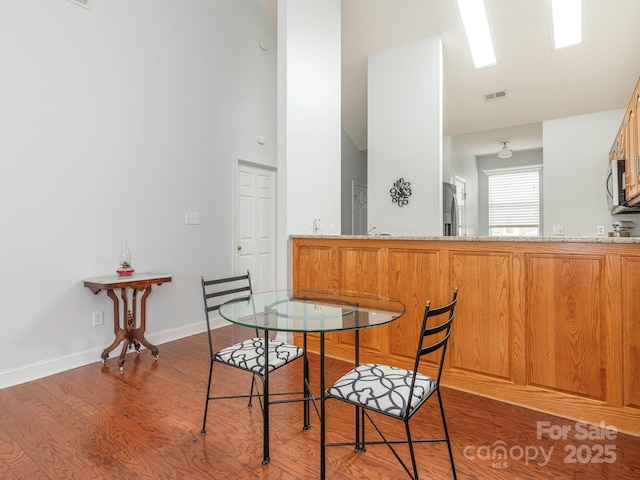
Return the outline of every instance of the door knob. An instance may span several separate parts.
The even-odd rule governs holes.
[[[238,251],[242,250],[242,246],[241,245],[237,245],[237,249]]]

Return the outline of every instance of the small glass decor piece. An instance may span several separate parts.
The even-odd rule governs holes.
[[[131,266],[131,252],[129,248],[127,240],[123,240],[121,248],[120,261],[120,268],[116,270],[119,276],[131,276],[135,270]]]

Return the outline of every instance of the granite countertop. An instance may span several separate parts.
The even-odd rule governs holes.
[[[611,237],[605,236],[583,237],[500,237],[476,236],[431,236],[373,235],[290,235],[291,238],[316,238],[337,239],[341,238],[350,239],[375,240],[422,240],[455,241],[494,242],[531,242],[576,243],[593,243],[616,244],[633,244],[640,243],[640,237]]]

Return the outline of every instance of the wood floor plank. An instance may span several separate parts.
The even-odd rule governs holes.
[[[33,462],[29,456],[2,430],[0,430],[0,478],[4,479],[21,478],[46,478],[41,470]]]
[[[0,477],[8,479],[221,479],[298,480],[319,478],[319,421],[312,414],[310,430],[303,431],[301,404],[274,405],[271,410],[271,463],[262,466],[262,417],[257,403],[249,409],[245,400],[223,400],[211,403],[206,435],[200,435],[209,364],[207,337],[203,334],[161,345],[157,362],[147,351],[127,353],[124,372],[120,373],[116,359],[109,359],[104,367],[100,362],[0,391]],[[450,389],[442,392],[459,480],[625,479],[640,478],[640,438],[619,434],[613,439],[579,439],[577,424],[567,420]],[[350,447],[328,447],[327,478],[334,480],[362,478],[384,480],[407,478],[386,446],[370,446],[366,452],[356,452]],[[421,478],[452,479],[445,445],[420,445],[416,447]],[[354,409],[339,402],[327,401],[328,441],[352,438]],[[248,393],[251,377],[241,371],[216,365],[214,388],[220,393]],[[431,408],[425,408],[411,421],[415,435],[442,432],[436,400]],[[299,390],[302,379],[301,362],[295,362],[272,376],[274,390]],[[235,326],[217,330],[216,346],[222,347],[252,335]],[[346,362],[330,359],[326,363],[327,382],[334,380],[351,367]],[[380,422],[388,434],[402,435],[403,426],[383,417]],[[318,358],[310,355],[312,386],[318,388]],[[552,438],[548,429],[564,430],[568,432],[565,438]],[[543,422],[547,429],[539,433],[539,422]],[[377,434],[369,428],[367,435],[372,438]]]

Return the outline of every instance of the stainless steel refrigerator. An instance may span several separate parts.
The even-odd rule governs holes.
[[[456,189],[456,185],[444,182],[443,185],[443,236],[458,236],[458,211]]]

